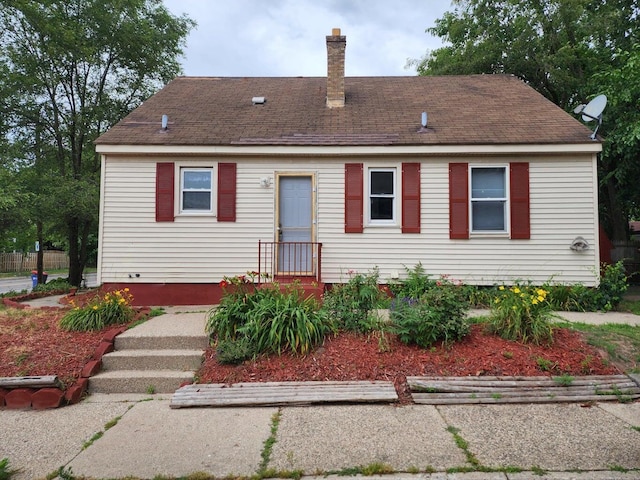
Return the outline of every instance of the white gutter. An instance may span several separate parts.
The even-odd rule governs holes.
[[[484,154],[501,155],[524,154],[550,154],[599,153],[602,149],[601,142],[569,144],[511,144],[489,145],[412,145],[336,146],[255,145],[219,146],[189,145],[123,145],[101,144],[96,145],[96,151],[101,154],[118,155],[172,155],[181,154],[186,155],[231,156],[235,155],[252,156],[358,156],[429,155],[471,155]]]

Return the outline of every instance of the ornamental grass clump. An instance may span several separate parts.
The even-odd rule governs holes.
[[[510,287],[500,286],[496,297],[491,307],[491,311],[488,323],[488,329],[505,339],[537,344],[546,343],[551,343],[553,335],[551,320],[556,317],[547,298],[549,292],[543,288],[527,285],[517,285]]]
[[[294,284],[283,290],[276,283],[257,288],[253,283],[252,272],[247,276],[225,278],[223,286],[224,293],[219,305],[210,314],[206,326],[206,330],[212,341],[217,341],[219,360],[229,363],[237,363],[261,353],[280,353],[287,351],[303,355],[309,352],[314,345],[321,343],[327,334],[334,331],[332,322],[325,311],[321,311],[317,301],[311,296],[304,297],[304,292],[299,284]]]
[[[60,327],[65,330],[76,331],[91,331],[100,330],[110,325],[128,323],[133,317],[135,312],[132,306],[133,297],[129,292],[129,288],[108,292],[101,296],[96,296],[85,305],[81,307],[75,304],[74,300],[70,301],[73,308],[60,320]]]

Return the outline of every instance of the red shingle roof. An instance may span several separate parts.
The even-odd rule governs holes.
[[[433,77],[349,77],[345,79],[346,102],[344,108],[326,108],[326,78],[244,78],[178,77],[99,138],[97,144],[148,145],[423,145],[590,143],[590,130],[581,123],[515,77],[506,75],[474,75]],[[428,114],[428,129],[421,129],[421,114],[425,110]],[[253,106],[252,97],[265,96],[266,104]],[[168,115],[168,129],[163,131],[161,125],[162,114]]]

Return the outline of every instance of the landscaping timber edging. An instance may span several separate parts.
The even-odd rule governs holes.
[[[103,355],[113,350],[115,339],[118,335],[126,330],[127,326],[121,326],[106,331],[89,361],[84,366],[78,379],[72,385],[65,389],[57,376],[0,377],[0,408],[15,409],[49,409],[78,403],[83,397],[88,388],[89,377],[96,374],[100,370]]]
[[[499,377],[495,376],[477,377],[406,377],[414,402],[418,404],[443,405],[452,404],[489,404],[575,402],[617,401],[626,402],[640,398],[640,385],[632,378],[626,375],[609,375],[601,376],[568,377],[563,376],[551,377],[547,376],[527,377],[509,376]]]
[[[383,381],[303,381],[301,382],[267,382],[224,384],[192,384],[181,387],[174,393],[170,404],[170,408],[199,407],[264,406],[302,405],[334,403],[361,403],[396,402],[398,398],[393,382]]]

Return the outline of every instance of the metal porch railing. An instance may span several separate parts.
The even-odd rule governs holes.
[[[275,280],[311,279],[319,283],[321,282],[321,254],[322,244],[317,242],[270,242],[258,241],[258,282],[263,283]]]

